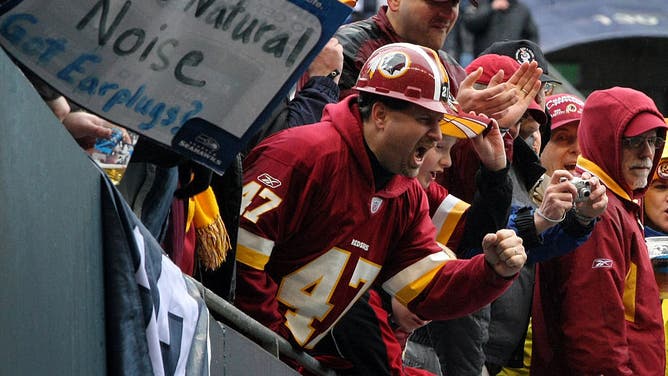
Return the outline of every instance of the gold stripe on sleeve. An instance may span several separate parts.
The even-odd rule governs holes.
[[[637,275],[637,266],[635,263],[631,263],[629,271],[626,277],[623,295],[623,302],[624,306],[625,320],[631,322],[635,322],[636,299]]]
[[[274,245],[274,241],[256,235],[242,228],[239,228],[238,233],[238,239],[236,260],[248,266],[262,271],[269,260]]]
[[[451,259],[445,252],[437,252],[426,257],[409,266],[389,279],[382,285],[383,289],[393,296],[396,296],[403,304],[407,304],[423,291],[433,278],[436,273]]]
[[[433,220],[434,224],[437,228],[438,232],[436,239],[439,242],[443,244],[447,244],[455,229],[462,217],[464,213],[471,205],[451,195],[448,195],[441,204],[434,215]]]

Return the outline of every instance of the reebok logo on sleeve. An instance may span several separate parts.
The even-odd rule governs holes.
[[[592,269],[603,268],[612,268],[613,266],[613,261],[610,259],[600,258],[598,258],[593,260]]]
[[[271,188],[276,188],[282,185],[282,182],[266,173],[263,173],[257,177],[257,180],[264,184],[265,185]]]

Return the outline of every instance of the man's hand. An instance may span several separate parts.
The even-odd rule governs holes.
[[[494,119],[489,129],[472,139],[472,144],[482,163],[489,171],[499,171],[506,167],[507,162],[503,139],[497,122]]]
[[[581,177],[581,179],[588,180],[590,184],[589,188],[591,192],[588,199],[581,202],[577,202],[575,205],[577,212],[579,215],[593,219],[601,215],[606,210],[608,202],[606,191],[606,187],[600,183],[599,179],[586,172]]]
[[[62,122],[66,116],[70,113],[71,109],[67,101],[63,96],[59,96],[59,97],[50,101],[46,101],[46,103],[51,110],[58,119],[58,120]]]
[[[537,234],[541,233],[547,229],[555,225],[565,218],[566,213],[572,208],[574,198],[577,194],[575,187],[570,181],[573,177],[567,170],[555,170],[551,177],[550,182],[544,193],[543,199],[540,206],[534,213],[534,222]]]
[[[398,325],[399,329],[405,332],[410,333],[416,329],[425,325],[431,321],[427,320],[423,320],[398,301],[396,298],[392,297],[391,299],[392,311],[392,317],[395,324]]]
[[[112,130],[111,123],[95,115],[84,112],[76,111],[78,112],[70,112],[63,120],[63,124],[80,146],[85,149],[91,148],[94,145],[97,138],[109,138],[112,134]]]
[[[493,234],[489,233],[484,237],[482,245],[486,260],[501,277],[509,277],[514,275],[519,272],[526,262],[527,256],[523,247],[521,238],[517,236],[513,230],[507,229],[502,229]]]
[[[516,101],[502,113],[490,115],[498,120],[500,128],[510,128],[518,122],[522,117],[530,104],[535,98],[539,91],[541,86],[540,77],[542,73],[542,69],[538,67],[537,62],[533,61],[530,63],[523,63],[520,68],[511,77],[506,84],[514,88],[513,92],[516,96]]]
[[[342,46],[336,38],[331,38],[308,67],[307,72],[309,77],[322,76],[327,76],[334,71],[338,71],[339,74],[332,79],[338,84],[343,67],[343,50]]]
[[[468,112],[482,113],[491,117],[495,115],[499,116],[504,111],[518,100],[515,88],[502,82],[504,75],[502,69],[494,75],[486,89],[477,89],[472,86],[483,73],[483,68],[481,67],[469,74],[460,84],[459,90],[456,99],[461,106],[463,111]]]

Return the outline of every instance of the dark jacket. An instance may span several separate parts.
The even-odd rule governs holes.
[[[574,215],[573,211],[569,212],[563,222],[537,235],[533,218],[534,209],[527,207],[520,207],[514,206],[507,227],[513,230],[523,239],[528,258],[526,263],[518,278],[506,292],[491,305],[491,318],[488,329],[489,337],[484,347],[487,362],[501,366],[505,365],[517,368],[523,367],[524,344],[531,311],[535,274],[536,263],[554,258],[569,253],[588,240],[594,225],[594,221],[588,226],[580,225]]]
[[[302,88],[295,94],[294,98],[290,100],[286,97],[276,108],[268,120],[251,139],[246,146],[246,154],[263,139],[281,130],[301,125],[316,123],[320,121],[324,107],[328,104],[337,102],[339,97],[339,89],[332,78],[322,76],[310,77]]]
[[[522,3],[516,0],[509,0],[510,5],[508,9],[501,11],[493,10],[491,6],[492,0],[481,0],[478,7],[469,12],[465,12],[462,16],[463,24],[474,36],[474,55],[477,56],[494,42],[505,40],[510,40],[527,39],[537,43],[539,42],[538,30],[532,18],[530,9]]]

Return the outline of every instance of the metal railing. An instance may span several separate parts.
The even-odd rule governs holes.
[[[336,376],[335,372],[322,366],[317,360],[305,352],[297,350],[285,339],[279,336],[271,330],[247,315],[230,303],[214,293],[205,287],[199,282],[193,279],[193,281],[199,288],[205,300],[207,307],[222,318],[228,324],[255,342],[267,351],[278,358],[285,356],[295,360],[305,367],[306,370],[316,375],[323,376]]]

